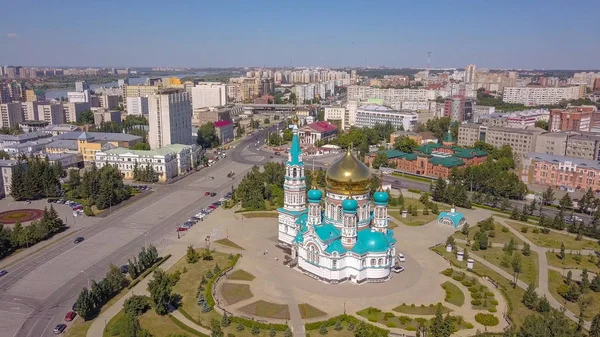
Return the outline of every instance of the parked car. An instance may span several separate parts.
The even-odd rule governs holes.
[[[181,227],[182,226],[178,227],[177,227],[176,231],[178,232],[187,231],[187,228]]]
[[[404,262],[406,261],[405,257],[402,253],[398,253],[400,254],[397,254],[397,258],[399,262]]]
[[[75,302],[72,306],[72,311],[78,312],[77,311],[77,302]]]
[[[213,192],[211,193],[210,194],[211,198],[212,197],[216,196],[216,194],[217,193]]]
[[[216,206],[212,205],[208,206],[208,208],[212,210],[213,210],[217,208]]]
[[[7,270],[0,270],[0,277],[6,275],[8,273]]]
[[[54,334],[59,334],[63,333],[67,326],[66,324],[62,323],[57,325],[56,325],[53,331]]]
[[[129,271],[129,265],[127,264],[120,266],[120,272],[124,274],[127,274]]]
[[[392,271],[396,273],[400,273],[404,271],[404,267],[396,265],[392,269]]]
[[[211,192],[207,192],[209,191],[205,192],[205,196],[211,196]]]
[[[84,237],[77,237],[74,241],[75,244],[77,244],[83,241],[84,241]]]
[[[65,321],[68,322],[72,321],[76,316],[77,315],[75,311],[69,311],[65,316]]]
[[[50,203],[54,203],[59,199],[53,198],[51,198],[46,200],[48,201],[46,202]]]

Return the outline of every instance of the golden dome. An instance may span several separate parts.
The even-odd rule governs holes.
[[[367,166],[359,160],[348,150],[345,156],[337,161],[328,168],[326,175],[327,188],[337,193],[348,194],[359,194],[368,192],[370,183],[372,178],[371,172]]]

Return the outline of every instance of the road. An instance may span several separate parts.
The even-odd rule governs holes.
[[[78,232],[78,236],[84,236],[86,241],[75,245],[71,237],[61,240],[50,246],[32,254],[7,268],[9,273],[0,280],[0,337],[44,337],[53,335],[52,330],[56,324],[63,322],[65,314],[70,310],[80,291],[90,279],[99,280],[104,277],[110,264],[121,265],[137,254],[144,245],[153,244],[157,246],[160,254],[161,248],[178,239],[175,227],[231,189],[239,180],[226,178],[226,172],[235,171],[237,177],[242,176],[254,165],[269,161],[269,154],[251,147],[253,151],[249,151],[247,146],[255,141],[250,137],[229,152],[228,158],[221,160],[211,167],[206,168],[172,184],[157,186],[151,195],[117,211],[93,225]],[[217,192],[217,197],[204,197],[206,191]],[[264,139],[266,131],[256,133],[256,139]],[[214,175],[214,181],[208,178]]]

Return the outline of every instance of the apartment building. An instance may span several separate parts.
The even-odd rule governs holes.
[[[0,160],[0,197],[5,197],[10,196],[11,191],[12,177],[13,172],[17,167],[19,165],[27,165],[23,163],[19,164],[18,160]]]
[[[114,109],[118,107],[119,105],[119,96],[111,95],[103,94],[105,95],[99,95],[97,96],[99,105],[99,107],[107,109]]]
[[[188,145],[193,144],[191,119],[192,117],[191,102],[189,94],[178,89],[165,89],[154,95],[148,97],[148,106],[149,112],[148,116],[149,126],[149,143],[152,149],[157,149],[172,144],[181,144]]]
[[[560,131],[591,131],[593,114],[598,109],[594,106],[582,106],[580,107],[569,107],[566,109],[552,109],[550,112],[549,127],[549,131],[553,132]]]
[[[38,121],[39,119],[38,112],[38,108],[39,102],[20,102],[21,106],[23,121]]]
[[[171,144],[161,148],[146,151],[142,150],[132,150],[120,147],[96,152],[95,157],[96,166],[100,168],[106,165],[112,165],[117,167],[125,179],[133,179],[136,163],[138,169],[142,170],[151,165],[157,175],[158,181],[163,182],[192,170],[197,166],[200,156],[200,150],[198,146],[194,145]]]
[[[73,103],[86,103],[91,102],[91,94],[89,90],[85,90],[80,92],[79,91],[73,92],[68,92],[67,94],[68,102]]]
[[[377,124],[381,124],[383,125],[389,122],[395,127],[408,131],[413,130],[416,126],[418,122],[418,115],[412,112],[395,110],[386,106],[370,104],[371,105],[364,105],[357,108],[356,115],[356,121],[355,126],[360,127],[373,127]]]
[[[23,116],[20,102],[14,102],[12,103],[4,103],[0,104],[0,128],[13,128],[18,127],[19,123],[22,122],[22,118]]]
[[[503,94],[503,101],[509,103],[520,103],[528,106],[551,105],[557,104],[563,100],[571,100],[583,98],[585,93],[585,86],[572,86],[568,87],[505,87]]]
[[[95,125],[99,126],[103,123],[112,122],[119,124],[121,124],[121,111],[117,110],[110,110],[101,108],[101,109],[96,110],[93,112],[94,122]]]
[[[476,82],[476,69],[477,69],[475,64],[470,64],[465,67],[464,78],[464,82],[467,83],[472,83]]]
[[[541,134],[537,136],[536,143],[532,152],[553,155],[559,155],[564,156],[566,152],[569,133],[565,132],[547,132]]]
[[[473,108],[472,110],[473,100],[467,100],[465,96],[459,95],[454,95],[453,97],[445,99],[443,109],[443,116],[448,117],[453,121],[459,122],[468,121],[472,121],[473,117]]]
[[[148,116],[148,97],[126,97],[127,114],[129,115]]]
[[[573,191],[577,190],[584,191],[590,188],[595,191],[600,189],[600,164],[598,161],[539,153],[529,153],[524,158],[521,169],[521,177],[522,181],[528,184],[537,184],[559,188],[564,188]]]
[[[67,102],[62,102],[62,108],[64,113],[65,119],[67,123],[76,123],[79,117],[83,112],[91,109],[90,103],[84,102],[75,103]]]
[[[345,107],[325,107],[324,110],[324,120],[338,125],[338,127],[344,130],[349,126],[348,119],[348,115]]]
[[[435,90],[417,89],[382,89],[365,86],[349,86],[347,90],[347,97],[348,101],[362,101],[375,98],[376,99],[382,99],[384,104],[396,109],[401,109],[402,105],[402,102],[411,102],[435,100]]]
[[[65,124],[65,116],[63,110],[62,104],[55,104],[45,103],[38,105],[38,116],[39,120],[45,121],[52,125],[57,124]]]
[[[227,85],[222,83],[214,82],[206,82],[202,83],[199,83],[191,89],[192,109],[212,107],[223,106],[227,104]]]
[[[122,86],[123,94],[123,100],[125,104],[127,104],[127,97],[147,97],[156,93],[163,88],[162,82],[157,82],[153,85],[128,85],[126,84]],[[124,106],[125,109],[127,110],[127,105]]]
[[[25,92],[25,101],[27,102],[31,102],[44,101],[46,100],[45,91],[40,89],[34,89],[36,90],[31,89],[27,89]]]
[[[211,107],[209,108],[202,108],[194,109],[192,113],[192,125],[197,126],[201,126],[207,123],[214,123],[218,121],[232,121],[231,116],[231,107]]]
[[[534,151],[537,137],[546,131],[539,128],[531,128],[519,129],[504,127],[492,127],[476,124],[464,124],[459,126],[458,135],[458,145],[463,146],[472,147],[479,140],[499,148],[504,145],[508,145],[512,148],[515,160],[519,161],[523,155]]]

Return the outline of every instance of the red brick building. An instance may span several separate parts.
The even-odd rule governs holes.
[[[566,109],[550,109],[549,132],[566,131],[589,131],[592,124],[592,116],[596,108],[591,106],[581,106],[579,107],[570,107]]]

